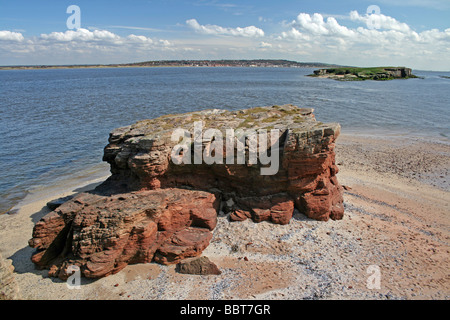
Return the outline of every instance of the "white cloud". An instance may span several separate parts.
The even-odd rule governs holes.
[[[80,28],[76,30],[69,30],[62,32],[52,32],[47,34],[43,34],[25,39],[21,34],[9,31],[0,31],[0,40],[13,40],[3,42],[0,48],[0,58],[7,63],[12,64],[80,64],[103,63],[119,63],[148,60],[149,55],[163,57],[167,51],[173,50],[172,43],[167,40],[151,38],[141,35],[131,34],[127,36],[120,36],[110,31],[93,29],[89,30]]]
[[[154,42],[152,39],[141,35],[136,35],[132,34],[128,36],[127,35],[127,39],[131,41],[132,42],[146,44],[153,44]]]
[[[409,26],[405,23],[401,23],[394,18],[381,14],[361,15],[356,11],[350,11],[350,20],[362,22],[366,24],[366,26],[371,26],[378,29],[395,30],[401,32],[410,32],[411,30]]]
[[[439,65],[440,69],[450,69],[450,65],[446,60],[450,46],[450,28],[443,31],[435,29],[417,32],[407,24],[399,21],[392,17],[381,14],[362,15],[355,11],[351,11],[345,20],[360,24],[356,27],[348,27],[341,24],[333,17],[328,14],[326,19],[319,13],[310,14],[300,13],[295,20],[289,23],[283,23],[282,27],[287,29],[274,38],[284,45],[285,52],[295,53],[296,45],[310,48],[308,56],[316,61],[320,60],[326,62],[355,65],[380,64],[404,64],[412,63],[421,68],[426,68],[430,64]],[[426,59],[420,52],[427,52]],[[304,55],[301,59],[305,59]]]
[[[19,42],[24,40],[24,38],[22,34],[18,32],[13,32],[6,30],[0,30],[0,40],[11,41],[17,41]]]
[[[300,13],[295,21],[294,20],[291,24],[294,28],[290,31],[292,35],[299,37],[299,34],[296,35],[295,28],[301,29],[307,33],[314,35],[325,35],[340,36],[349,37],[354,36],[355,32],[347,27],[340,25],[334,17],[327,17],[326,22],[321,14],[315,13],[311,16],[305,13]]]
[[[292,29],[282,32],[279,39],[285,39],[309,41],[310,40],[317,42],[323,41],[325,38],[329,40],[343,40],[347,43],[361,43],[378,45],[382,44],[391,45],[402,41],[409,42],[409,44],[434,43],[438,46],[442,42],[450,41],[450,28],[443,31],[436,29],[427,30],[419,33],[415,31],[405,23],[399,22],[394,18],[381,14],[361,15],[356,11],[351,11],[349,15],[350,19],[355,22],[359,22],[364,25],[353,29],[347,27],[339,24],[335,18],[329,17],[324,21],[322,14],[314,13],[312,16],[306,13],[300,13],[297,18],[288,25]]]
[[[329,30],[324,22],[322,15],[315,13],[311,16],[308,14],[304,13],[300,13],[297,18],[297,19],[294,23],[294,25],[298,25],[306,31],[316,35],[322,35],[329,34]]]
[[[108,45],[112,45],[116,46],[121,45],[125,46],[130,45],[150,46],[154,47],[158,46],[165,47],[172,45],[168,40],[157,40],[141,35],[131,34],[125,37],[123,37],[106,30],[89,30],[80,28],[76,30],[68,30],[64,32],[53,32],[49,34],[41,34],[39,39],[34,42],[38,43],[44,41],[50,41],[55,44],[59,44],[68,43],[87,46],[92,45],[99,44],[107,46]]]
[[[443,30],[434,29],[418,32],[411,26],[387,15],[369,15],[351,11],[347,16],[314,13],[314,14],[301,13],[292,21],[279,24],[276,33],[267,35],[263,30],[253,26],[232,28],[215,25],[202,25],[195,19],[188,20],[180,26],[187,27],[201,35],[211,35],[215,37],[182,37],[181,33],[178,39],[172,29],[170,41],[137,34],[119,35],[110,31],[93,28],[53,32],[33,37],[24,37],[18,30],[0,31],[0,57],[3,63],[16,64],[61,64],[94,63],[116,63],[136,61],[174,59],[236,59],[255,58],[256,51],[260,58],[290,59],[300,61],[316,61],[349,65],[404,65],[424,69],[450,70],[450,62],[447,57],[450,53],[450,28]],[[130,29],[141,30],[136,27],[126,27]]]
[[[270,48],[274,46],[270,43],[262,41],[259,45],[260,48]]]
[[[173,46],[172,45],[172,43],[170,41],[161,39],[157,42],[162,46],[167,47]]]
[[[288,31],[284,32],[282,32],[280,37],[277,38],[280,39],[285,39],[300,40],[304,40],[308,41],[312,38],[310,36],[305,33],[300,32],[300,31],[293,27]]]
[[[226,28],[216,25],[200,25],[196,19],[191,19],[186,21],[186,24],[192,29],[198,33],[210,35],[227,35],[232,36],[255,37],[264,37],[264,31],[254,26],[231,28]]]
[[[53,32],[49,34],[41,34],[40,38],[44,40],[52,40],[61,42],[80,41],[116,41],[120,39],[119,36],[111,32],[104,30],[96,30],[92,31],[85,29],[81,28],[76,30],[68,30],[64,32]]]

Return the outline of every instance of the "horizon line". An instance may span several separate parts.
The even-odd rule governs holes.
[[[232,62],[269,62],[283,62],[278,66],[283,67],[290,67],[282,64],[287,64],[292,63],[302,65],[313,65],[314,67],[323,66],[327,66],[332,67],[336,66],[343,67],[367,67],[365,66],[355,66],[343,65],[325,62],[311,61],[299,61],[284,59],[265,59],[259,58],[257,59],[177,59],[155,60],[150,60],[134,62],[116,63],[100,64],[100,63],[66,64],[39,64],[17,65],[0,65],[0,70],[25,68],[36,69],[55,68],[53,69],[62,68],[87,68],[102,67],[106,68],[131,67],[158,67],[158,65],[153,65],[147,66],[143,65],[139,66],[140,64],[159,63],[174,63],[181,62],[185,63],[206,62],[218,63],[223,62],[223,63]],[[450,70],[435,70],[427,69],[429,70],[415,69],[417,71],[446,72],[450,72]],[[166,67],[194,67],[196,66],[182,65],[173,65],[175,66],[166,65]],[[226,66],[229,67],[251,67],[249,66]],[[213,66],[197,66],[200,67],[215,67]]]

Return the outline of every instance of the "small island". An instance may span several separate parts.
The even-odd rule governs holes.
[[[352,81],[375,80],[382,81],[387,80],[400,79],[417,78],[417,76],[413,75],[411,68],[401,67],[370,67],[366,68],[352,67],[341,67],[337,68],[320,69],[315,70],[313,74],[307,76],[311,77],[326,78],[343,81]]]

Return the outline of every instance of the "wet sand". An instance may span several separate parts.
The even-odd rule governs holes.
[[[13,263],[15,279],[23,299],[290,299],[448,299],[450,295],[450,221],[449,214],[450,193],[449,189],[450,145],[402,137],[375,137],[344,134],[339,137],[336,149],[339,168],[338,179],[345,188],[345,217],[339,221],[317,222],[296,211],[289,225],[282,226],[269,223],[229,222],[226,217],[220,217],[210,245],[203,253],[221,269],[222,274],[218,276],[204,276],[177,274],[174,266],[164,266],[153,263],[128,266],[119,273],[96,281],[82,278],[80,289],[69,289],[64,281],[47,277],[47,270],[36,270],[29,259],[34,249],[27,247],[34,224],[49,211],[44,204],[48,201],[74,192],[69,190],[26,203],[14,214],[0,216],[0,254]],[[373,270],[379,270],[380,287],[370,281],[377,275]]]

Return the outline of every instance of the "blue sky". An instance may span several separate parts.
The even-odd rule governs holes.
[[[450,0],[320,1],[298,0],[276,1],[192,0],[84,1],[80,0],[60,1],[0,0],[0,65],[106,63],[119,63],[167,59],[244,59],[263,58],[286,59],[301,61],[313,61],[364,66],[371,65],[405,65],[420,69],[437,70],[450,70]],[[70,15],[65,12],[69,5],[76,5],[81,9],[80,29],[68,30],[66,22]],[[380,12],[367,12],[369,5],[376,5]]]

